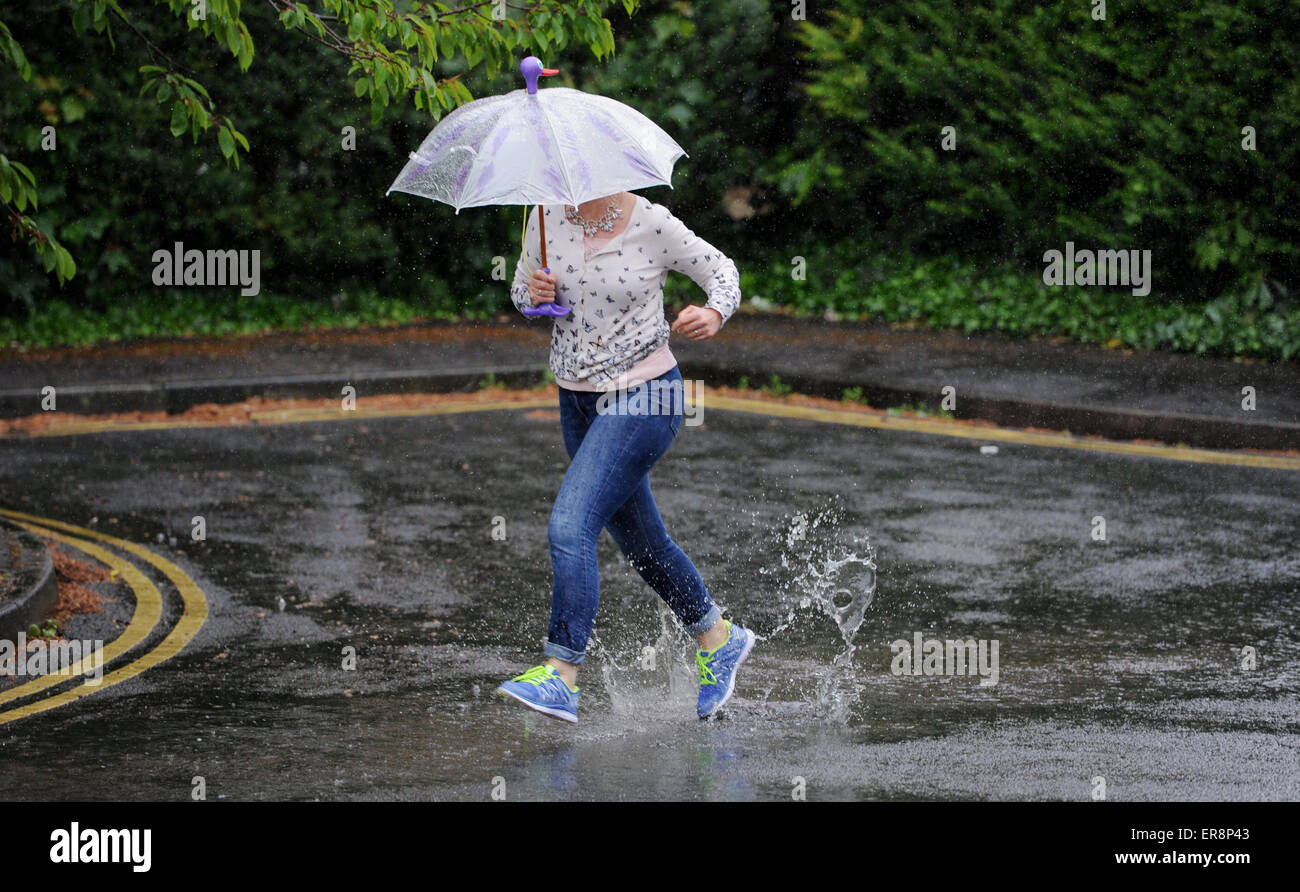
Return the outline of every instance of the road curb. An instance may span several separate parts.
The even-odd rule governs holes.
[[[49,549],[39,537],[0,517],[0,543],[17,542],[19,549],[19,557],[10,568],[19,575],[19,595],[0,606],[0,639],[13,641],[33,623],[39,624],[45,613],[55,602],[58,596],[57,581]],[[3,560],[10,561],[10,556],[6,553]]]
[[[982,395],[965,389],[953,416],[960,419],[983,419],[1005,427],[1064,430],[1077,435],[1097,435],[1116,440],[1146,439],[1211,449],[1300,449],[1300,424],[1232,420],[1212,416],[1102,407]],[[839,400],[846,388],[861,387],[863,400],[877,409],[935,401],[934,393],[869,379],[795,374],[781,376],[781,383],[800,393]],[[696,377],[734,387],[747,376],[751,388],[770,377],[770,370],[683,361],[683,377]]]
[[[178,413],[203,403],[230,404],[256,397],[278,399],[301,398],[313,399],[342,398],[342,388],[348,384],[357,389],[357,396],[398,393],[444,393],[473,391],[489,373],[508,387],[528,387],[540,380],[542,368],[535,365],[496,365],[454,370],[420,369],[393,371],[345,371],[341,374],[312,374],[219,379],[165,380],[129,385],[93,385],[60,387],[57,391],[57,411],[83,415],[139,411]],[[0,418],[22,418],[41,412],[41,395],[35,391],[0,391]]]
[[[507,387],[528,388],[542,380],[544,366],[528,364],[498,364],[454,370],[416,369],[201,380],[159,381],[131,385],[75,386],[58,389],[58,411],[82,414],[159,411],[178,413],[201,403],[230,404],[254,397],[275,398],[339,399],[346,384],[356,388],[358,398],[376,394],[473,392],[488,374]],[[1038,401],[980,394],[965,390],[954,416],[963,419],[983,419],[1005,427],[1034,427],[1121,440],[1142,439],[1214,449],[1300,450],[1300,424],[1238,420],[1222,417]],[[785,374],[781,381],[799,393],[839,400],[846,388],[859,387],[866,402],[880,409],[934,400],[934,394],[866,377]],[[683,375],[715,384],[738,385],[743,376],[756,383],[769,378],[771,370],[731,363],[725,365],[689,360],[681,362]],[[40,411],[40,395],[30,391],[0,391],[0,418],[26,417]]]

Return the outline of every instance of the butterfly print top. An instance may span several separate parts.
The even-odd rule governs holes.
[[[553,320],[549,365],[557,378],[584,382],[598,389],[607,389],[624,373],[669,341],[670,328],[663,309],[663,285],[670,270],[688,274],[707,294],[705,306],[719,311],[724,324],[740,305],[739,270],[726,255],[696,235],[664,207],[638,195],[623,231],[607,241],[599,252],[587,260],[584,255],[584,234],[581,227],[567,222],[562,205],[545,206],[549,270],[556,276],[556,289],[573,309],[567,316],[525,318]],[[527,287],[530,271],[541,267],[536,207],[529,215],[522,253],[516,267],[510,298],[519,310],[532,306]]]

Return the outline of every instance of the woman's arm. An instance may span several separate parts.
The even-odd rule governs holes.
[[[656,225],[656,237],[661,243],[661,262],[665,269],[681,272],[691,277],[707,294],[705,308],[717,310],[723,325],[739,307],[741,300],[738,271],[733,261],[711,244],[695,235],[685,224],[665,209],[663,222]]]

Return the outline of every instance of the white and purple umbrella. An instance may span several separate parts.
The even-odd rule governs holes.
[[[519,64],[528,89],[476,100],[453,111],[431,131],[388,190],[415,194],[461,208],[489,205],[579,204],[604,196],[657,185],[670,185],[673,164],[687,153],[653,121],[631,107],[610,98],[569,88],[537,89],[538,76],[557,74],[531,55]],[[556,303],[523,310],[528,315],[565,315],[571,310],[558,293]],[[546,267],[544,216],[540,211],[542,263]]]

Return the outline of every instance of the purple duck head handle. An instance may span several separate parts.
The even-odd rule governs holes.
[[[543,63],[536,56],[528,56],[520,62],[520,70],[526,81],[528,94],[537,94],[537,82],[539,75],[551,76],[559,73],[558,69],[550,69],[543,67]]]

